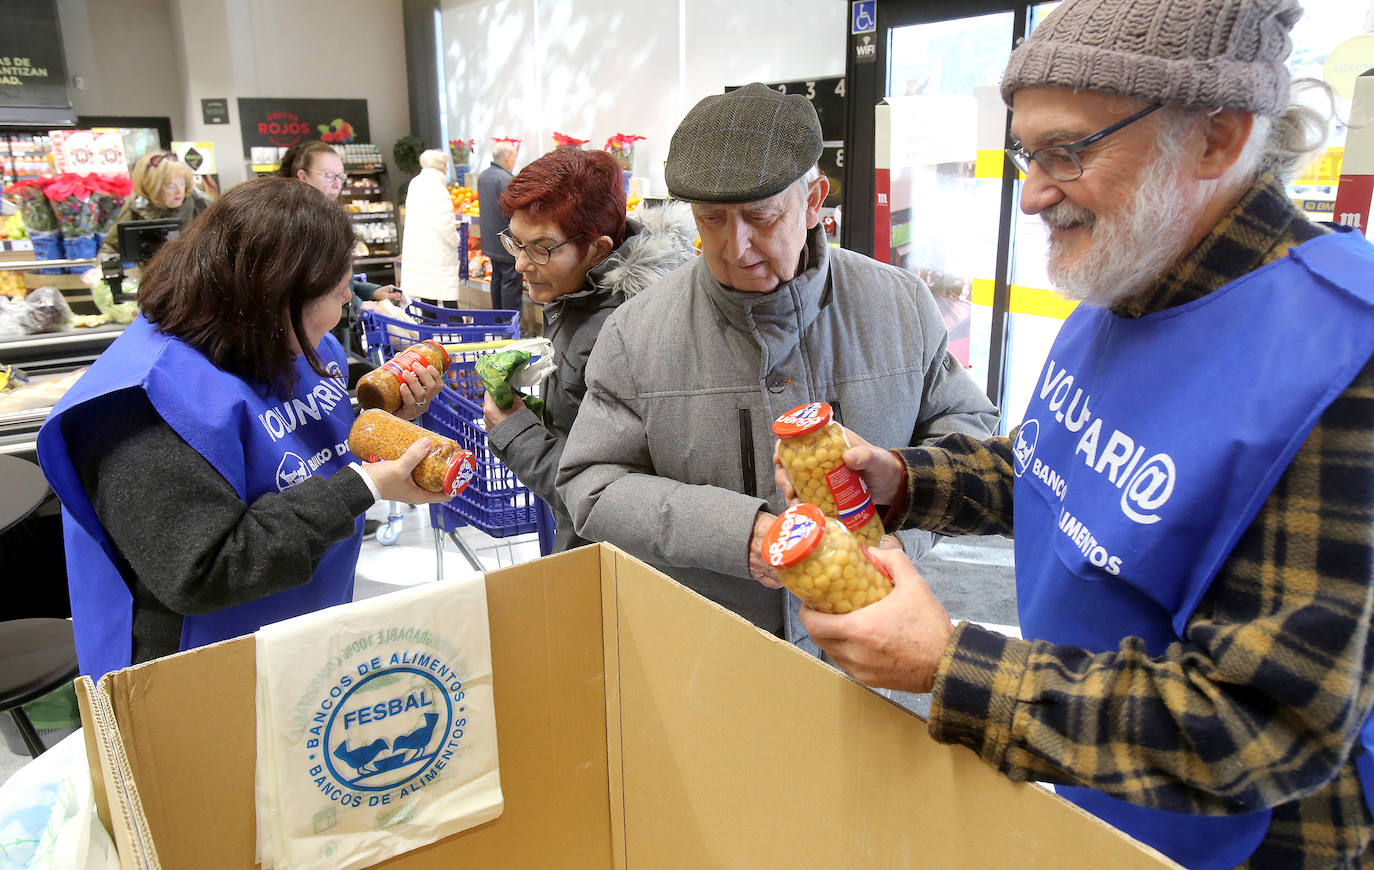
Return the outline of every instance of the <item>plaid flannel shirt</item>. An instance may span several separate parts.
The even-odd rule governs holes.
[[[1292,870],[1359,866],[1374,829],[1351,756],[1374,699],[1374,584],[1374,364],[1372,360],[1324,413],[1217,575],[1180,640],[1152,659],[1139,639],[1124,638],[1117,651],[1092,656],[1079,649],[1008,637],[962,622],[938,665],[929,728],[937,741],[966,745],[1011,778],[1088,786],[1141,805],[1181,812],[1224,814],[1274,808],[1268,833],[1244,867]],[[892,527],[929,529],[947,534],[1012,534],[1013,479],[1010,439],[977,440],[956,434],[931,447],[896,450],[908,467],[908,491]],[[1206,238],[1150,291],[1114,313],[1133,318],[1198,299],[1324,232],[1294,209],[1281,185],[1268,176],[1253,186]]]

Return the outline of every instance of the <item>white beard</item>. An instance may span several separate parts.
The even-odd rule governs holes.
[[[1163,166],[1159,158],[1141,172],[1142,182],[1128,205],[1111,218],[1099,219],[1095,213],[1066,200],[1045,209],[1039,214],[1049,228],[1063,228],[1082,224],[1090,234],[1087,249],[1073,262],[1063,262],[1070,251],[1052,241],[1049,246],[1047,272],[1057,291],[1064,297],[1098,307],[1111,307],[1143,291],[1159,280],[1176,261],[1186,253],[1192,228],[1183,177]]]

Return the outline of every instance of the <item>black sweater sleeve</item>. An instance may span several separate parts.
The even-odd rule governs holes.
[[[327,548],[354,533],[355,519],[374,502],[368,486],[352,468],[326,478],[313,476],[284,492],[265,494],[245,505],[228,482],[157,414],[143,392],[129,389],[82,408],[86,411],[64,428],[76,468],[99,519],[133,579],[136,604],[159,606],[174,614],[200,614],[233,606],[307,583]]]

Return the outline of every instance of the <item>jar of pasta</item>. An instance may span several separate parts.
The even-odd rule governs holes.
[[[401,405],[400,387],[402,374],[431,364],[442,374],[447,370],[450,358],[446,349],[438,342],[431,339],[411,346],[377,368],[361,377],[356,385],[356,394],[361,408],[378,408],[389,413],[395,412]]]
[[[430,453],[412,470],[412,479],[420,488],[453,496],[463,491],[475,475],[476,463],[474,455],[453,440],[377,409],[370,409],[362,412],[354,422],[349,435],[350,450],[357,458],[370,462],[397,459],[416,441],[425,436],[431,443]]]
[[[843,463],[842,455],[849,446],[842,427],[833,421],[831,408],[827,403],[817,402],[792,409],[774,422],[772,429],[779,439],[778,454],[800,502],[815,504],[828,516],[838,519],[869,546],[877,546],[883,535],[883,527],[862,477]]]
[[[766,562],[775,568],[784,586],[812,609],[828,613],[847,613],[879,600],[892,590],[891,578],[885,568],[872,558],[867,547],[839,521],[828,517],[814,504],[799,504],[788,509],[773,522],[763,537],[762,554]]]

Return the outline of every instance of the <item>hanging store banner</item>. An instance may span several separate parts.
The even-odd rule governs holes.
[[[246,98],[239,98],[237,102],[245,154],[255,147],[289,147],[303,141],[317,139],[335,145],[371,142],[366,99]]]
[[[67,73],[55,0],[0,0],[0,93],[0,124],[47,126],[73,124],[75,119],[67,84]]]

